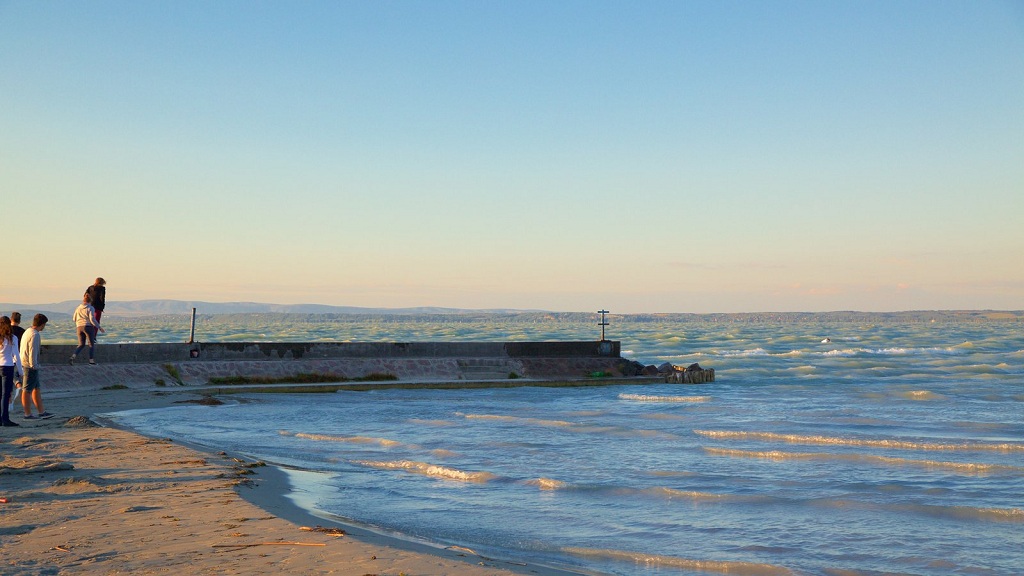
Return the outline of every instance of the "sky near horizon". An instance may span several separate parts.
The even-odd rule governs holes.
[[[110,300],[168,299],[404,307],[508,308],[635,313],[1024,308],[1024,1],[517,1],[75,2],[0,0],[0,214],[7,226],[6,272],[0,275],[0,302],[47,303],[78,298],[95,276],[106,277]]]

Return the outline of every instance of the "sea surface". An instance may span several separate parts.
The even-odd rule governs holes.
[[[297,503],[320,514],[443,546],[461,546],[486,556],[556,565],[601,574],[1007,575],[1024,573],[1024,335],[1021,322],[915,318],[805,316],[797,318],[613,319],[608,337],[622,342],[623,356],[648,364],[672,363],[716,368],[715,384],[465,390],[395,390],[308,395],[251,395],[232,398],[228,404],[120,412],[109,417],[138,431],[247,455],[288,469]],[[276,316],[271,324],[236,319],[219,334],[205,321],[206,340],[244,339],[406,341],[596,339],[593,319],[540,317],[528,322],[503,319],[350,319],[340,323],[322,318]],[[152,341],[160,330],[139,320],[145,329],[119,328],[124,341]]]

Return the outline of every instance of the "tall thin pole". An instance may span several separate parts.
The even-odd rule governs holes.
[[[190,336],[188,343],[190,344],[194,343],[195,325],[196,313],[196,309],[194,306],[192,309]]]
[[[601,342],[605,341],[605,327],[609,325],[606,319],[605,315],[610,312],[602,309],[597,312],[601,314],[601,321],[599,324],[601,327]]]

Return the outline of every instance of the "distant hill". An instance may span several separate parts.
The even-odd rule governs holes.
[[[456,317],[463,320],[496,315],[514,315],[526,321],[532,318],[570,320],[592,319],[596,313],[513,309],[467,309],[436,307],[378,308],[308,304],[287,305],[249,302],[214,302],[169,300],[140,300],[136,301],[112,301],[107,303],[105,317],[137,317],[190,314],[194,306],[199,315],[281,314],[318,315],[432,317],[443,316]],[[741,322],[747,323],[770,322],[833,321],[874,323],[878,322],[993,321],[1024,322],[1024,311],[970,310],[920,310],[916,311],[882,312],[839,311],[819,312],[691,313],[661,313],[609,314],[609,318],[638,323],[670,321]],[[24,323],[35,313],[44,312],[54,320],[71,315],[81,301],[70,300],[62,302],[36,305],[0,303],[0,314],[9,315],[11,311],[18,310],[25,316]]]
[[[375,308],[310,304],[287,305],[247,302],[225,302],[217,303],[198,301],[161,300],[139,300],[135,301],[108,301],[104,313],[108,316],[145,316],[171,314],[190,314],[194,306],[199,314],[289,313],[314,314],[410,315],[434,314],[491,313],[502,314],[522,312],[543,312],[538,310],[495,309],[481,310],[434,307],[388,308]],[[40,312],[48,314],[71,315],[81,300],[69,300],[61,302],[46,304],[22,304],[0,303],[0,314],[7,314],[16,310],[27,316]]]

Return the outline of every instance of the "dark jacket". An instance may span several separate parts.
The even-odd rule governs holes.
[[[92,285],[87,288],[86,293],[90,297],[92,306],[98,311],[104,310],[105,306],[105,286]]]

